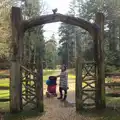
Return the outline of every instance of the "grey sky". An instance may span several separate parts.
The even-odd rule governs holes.
[[[52,13],[52,9],[57,8],[58,8],[58,13],[62,13],[63,14],[67,13],[69,6],[69,4],[71,0],[42,0],[47,4],[48,10],[47,8],[47,13]],[[54,32],[55,34],[57,39],[57,34],[58,28],[60,24],[61,23],[50,23],[52,24],[47,24],[44,26],[44,30],[46,31],[44,34],[47,40],[48,39],[49,39]]]

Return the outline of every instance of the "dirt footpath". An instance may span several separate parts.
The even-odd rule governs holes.
[[[75,106],[75,84],[74,80],[70,80],[72,81],[69,81],[69,87],[67,101],[69,102],[62,102],[59,100],[56,99],[58,98],[50,98],[44,97],[44,99],[45,113],[41,116],[37,116],[39,117],[34,118],[34,120],[94,120],[94,119],[87,117],[81,115],[76,113]],[[44,95],[46,91],[46,85],[44,85]],[[25,119],[28,120],[33,120],[33,118],[29,119]],[[57,90],[58,92],[58,88],[57,86]]]

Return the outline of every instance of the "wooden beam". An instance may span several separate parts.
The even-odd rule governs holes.
[[[22,48],[21,47],[22,43],[21,45],[22,40],[21,42],[22,34],[21,35],[22,31],[22,27],[21,25],[22,23],[22,19],[21,12],[20,8],[14,7],[12,7],[11,15],[12,31],[12,47],[11,62],[10,79],[11,79],[10,82],[10,111],[14,113],[17,112],[21,111],[22,107],[22,94],[21,90],[22,92],[21,77],[20,64],[21,56],[22,56],[21,51]]]
[[[24,23],[24,27],[25,25],[24,29],[25,31],[30,28],[33,27],[40,25],[46,24],[48,23],[59,22],[59,21],[69,24],[73,25],[78,26],[86,30],[90,33],[95,29],[94,25],[89,22],[84,20],[84,19],[79,18],[65,15],[58,13],[54,14],[44,15],[34,18],[33,18],[29,20],[25,20]]]
[[[114,76],[119,77],[120,77],[120,73],[107,73],[106,72],[105,77],[116,77]]]
[[[96,34],[95,42],[96,48],[96,52],[95,50],[96,54],[95,54],[96,56],[96,71],[97,75],[96,79],[97,77],[96,86],[96,108],[100,109],[105,108],[105,74],[104,59],[104,15],[101,13],[97,13],[96,16],[96,24],[97,28],[96,31],[95,35]]]

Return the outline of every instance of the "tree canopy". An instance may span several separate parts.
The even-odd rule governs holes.
[[[109,65],[118,66],[120,65],[119,61],[120,59],[120,21],[119,23],[120,4],[117,4],[119,1],[105,0],[104,1],[98,0],[85,0],[87,1],[81,0],[72,0],[69,8],[68,15],[83,18],[88,21],[93,22],[95,21],[95,15],[97,12],[101,12],[104,13],[105,17],[105,25],[104,32],[105,32],[104,36],[105,42],[104,44],[105,54],[106,70],[110,70],[109,67]],[[60,41],[61,45],[59,48],[59,54],[65,64],[69,64],[70,67],[70,63],[74,63],[73,60],[75,60],[75,53],[76,55],[74,48],[76,48],[76,40],[79,40],[81,44],[81,48],[82,54],[85,60],[87,60],[92,61],[94,58],[93,49],[93,41],[89,34],[85,31],[84,30],[74,26],[68,25],[62,23],[59,29]],[[75,52],[70,52],[70,51],[74,51]]]

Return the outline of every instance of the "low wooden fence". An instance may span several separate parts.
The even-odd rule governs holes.
[[[9,82],[10,75],[8,71],[9,67],[10,67],[10,63],[8,62],[0,62],[0,102],[9,102],[10,100],[9,93],[10,89]],[[5,85],[6,83],[5,84],[6,81],[7,79],[7,85]],[[7,70],[7,74],[6,72]]]
[[[106,72],[105,77],[107,77],[115,79],[119,79],[119,80],[113,81],[115,80],[111,81],[113,82],[105,83],[105,86],[113,89],[113,92],[107,93],[106,92],[106,96],[113,97],[120,97],[120,92],[119,88],[116,92],[115,88],[117,88],[115,87],[120,88],[120,78],[120,73],[107,73]]]

